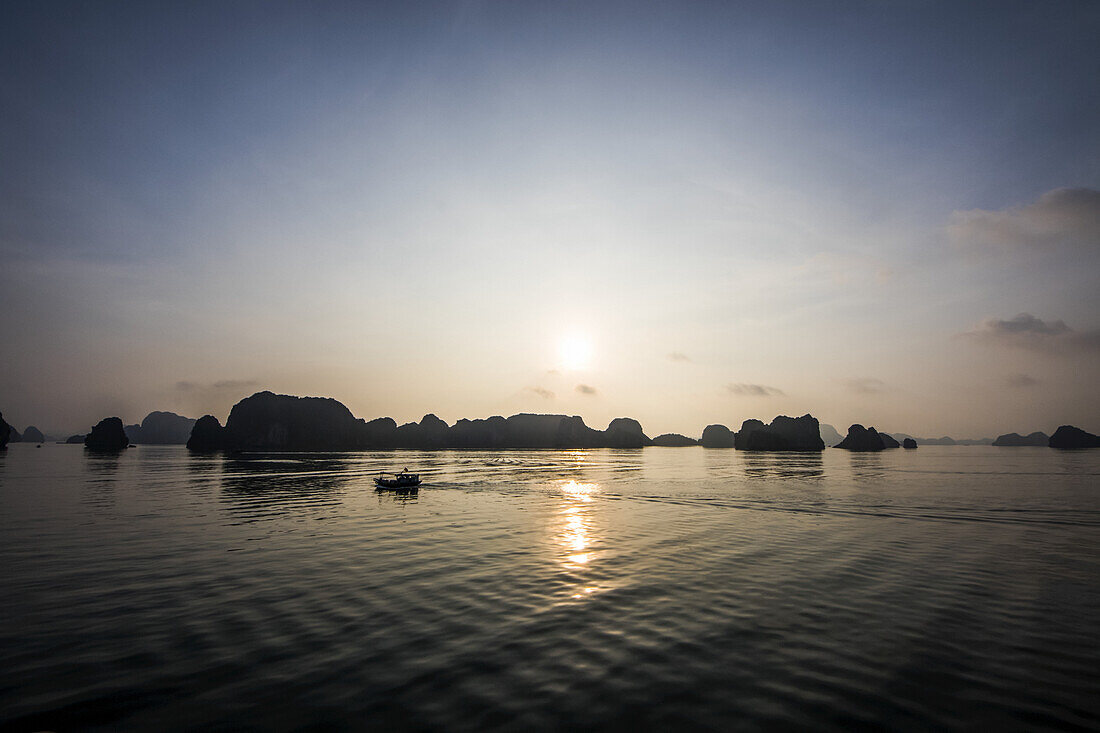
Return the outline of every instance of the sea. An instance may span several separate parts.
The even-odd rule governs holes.
[[[680,448],[623,450],[192,455],[179,446],[140,446],[116,455],[87,455],[81,446],[16,444],[0,454],[0,729],[18,731],[162,731],[957,730],[1100,730],[1100,450],[929,446],[871,454],[787,454]],[[373,476],[407,467],[424,478],[415,494],[375,490]]]

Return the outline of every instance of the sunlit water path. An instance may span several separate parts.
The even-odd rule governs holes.
[[[0,725],[11,730],[285,730],[298,728],[424,730],[667,728],[705,729],[820,728],[1097,729],[1100,714],[1100,451],[931,447],[866,455],[830,450],[821,455],[751,454],[695,448],[634,451],[418,452],[194,457],[179,447],[140,446],[117,457],[86,456],[80,447],[14,445],[0,458]],[[372,475],[406,466],[422,472],[427,483],[412,497],[374,491]]]

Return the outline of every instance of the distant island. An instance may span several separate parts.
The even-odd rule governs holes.
[[[797,418],[779,416],[768,426],[759,421],[746,421],[738,434],[721,425],[707,426],[700,440],[669,433],[650,440],[637,420],[626,417],[613,419],[605,430],[591,429],[579,416],[523,414],[457,421],[452,427],[431,413],[416,423],[398,425],[389,417],[368,421],[355,417],[345,405],[330,398],[300,397],[259,392],[235,404],[224,426],[213,416],[207,415],[196,422],[187,445],[193,451],[413,449],[499,450],[553,448],[562,449],[604,448],[635,449],[649,446],[733,448],[740,435],[746,450],[774,450],[823,451],[817,418],[807,415]]]
[[[866,428],[858,423],[849,427],[848,434],[836,448],[857,452],[875,452],[899,447],[899,443],[888,434],[880,433],[873,427]]]
[[[1050,437],[1042,432],[1037,431],[1025,436],[1015,433],[1003,434],[993,441],[992,445],[1000,447],[1049,446]]]
[[[736,433],[720,423],[707,425],[698,439],[670,432],[649,439],[638,420],[627,417],[613,419],[605,430],[591,428],[578,416],[521,413],[509,417],[495,416],[483,419],[460,419],[452,426],[431,413],[419,421],[399,425],[388,416],[368,421],[355,417],[345,405],[332,398],[291,396],[262,391],[241,400],[233,407],[224,426],[211,414],[196,420],[166,411],[151,411],[140,424],[124,425],[118,417],[104,419],[87,434],[76,434],[61,442],[81,444],[91,450],[120,450],[130,445],[152,444],[171,445],[184,444],[194,452],[380,450],[403,449],[426,450],[482,450],[689,447],[769,452],[819,452],[829,447],[859,452],[874,452],[898,448],[915,449],[919,445],[988,445],[1007,446],[1044,445],[1065,450],[1100,447],[1100,438],[1073,426],[1063,426],[1050,438],[1040,431],[1024,436],[1012,432],[992,439],[955,440],[949,437],[917,439],[904,433],[885,433],[853,423],[845,436],[808,414],[799,417],[777,416],[769,424],[757,419],[746,419]],[[23,437],[0,416],[0,448]],[[24,434],[40,442],[47,437],[31,425]]]
[[[191,434],[196,419],[184,417],[171,412],[155,411],[148,414],[140,425],[126,425],[124,429],[132,444],[186,444]]]
[[[652,439],[652,445],[659,447],[686,447],[699,445],[699,441],[679,434],[670,434],[660,435]]]

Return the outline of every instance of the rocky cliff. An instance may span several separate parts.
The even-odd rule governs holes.
[[[506,418],[497,416],[483,420],[459,420],[453,427],[433,414],[426,415],[418,422],[398,426],[390,417],[367,421],[355,418],[344,405],[332,399],[300,397],[261,392],[245,399],[234,406],[223,429],[213,416],[206,416],[194,425],[187,445],[193,450],[293,451],[379,449],[441,450],[446,449],[484,450],[558,448],[641,448],[651,443],[639,422],[631,418],[617,418],[603,431],[589,428],[579,416],[519,414]]]
[[[901,447],[897,439],[891,435],[886,433],[879,433],[879,436],[882,441],[884,449],[895,449]]]
[[[881,436],[873,427],[867,428],[859,424],[854,424],[849,427],[846,438],[835,448],[859,452],[870,452],[883,451],[885,447]]]
[[[128,447],[129,439],[124,430],[122,420],[117,417],[108,417],[96,424],[85,438],[84,443],[86,449],[96,451],[119,451]]]
[[[226,446],[225,430],[215,416],[207,415],[196,421],[186,445],[189,450],[200,452],[209,452],[223,450]]]
[[[725,425],[717,424],[707,425],[701,436],[700,444],[704,447],[709,448],[734,448],[735,436]]]
[[[800,417],[777,416],[770,424],[766,425],[761,421],[753,419],[744,421],[735,438],[735,447],[740,450],[773,451],[822,451],[825,447],[818,420],[811,415],[807,414]]]
[[[1100,447],[1100,436],[1094,435],[1074,426],[1065,425],[1058,428],[1049,440],[1049,447],[1064,450],[1074,450]]]
[[[148,414],[139,426],[126,426],[126,430],[133,444],[177,444],[181,445],[187,443],[197,420],[178,415],[171,412],[155,411]]]

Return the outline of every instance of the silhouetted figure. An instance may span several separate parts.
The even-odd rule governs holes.
[[[129,444],[129,439],[125,432],[121,419],[117,417],[109,417],[100,421],[85,438],[84,444],[86,449],[96,451],[119,451],[125,449]]]

